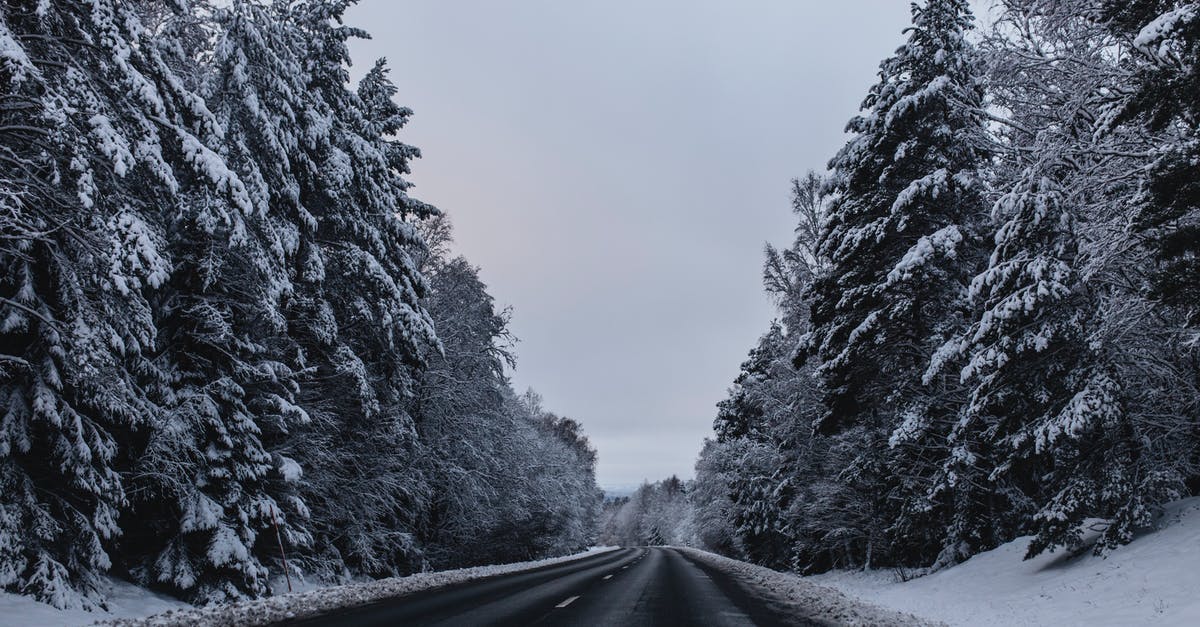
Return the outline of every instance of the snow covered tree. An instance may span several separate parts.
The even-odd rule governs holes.
[[[98,0],[87,5],[63,0],[0,7],[4,55],[0,76],[10,97],[4,118],[6,230],[2,279],[7,375],[0,387],[5,412],[0,431],[2,474],[0,580],[6,588],[19,590],[60,606],[96,604],[96,576],[112,564],[104,546],[119,536],[118,514],[127,501],[119,470],[137,433],[152,428],[159,411],[147,394],[146,382],[166,384],[165,375],[150,359],[156,340],[149,296],[166,281],[172,269],[158,217],[179,208],[181,188],[190,180],[198,180],[226,203],[246,204],[244,187],[210,147],[218,129],[202,100],[175,76],[138,14],[144,3]]]
[[[1193,163],[1196,3],[1179,1],[1001,0],[992,31],[966,44],[966,3],[930,1],[916,8],[908,42],[884,67],[860,117],[849,126],[857,135],[834,160],[826,224],[814,266],[803,250],[769,250],[765,281],[780,302],[785,332],[756,346],[717,418],[718,441],[707,443],[697,470],[697,536],[734,555],[805,571],[878,564],[943,567],[1026,533],[1035,536],[1029,552],[1082,548],[1085,528],[1100,531],[1096,552],[1128,541],[1169,500],[1200,490],[1200,403],[1193,286]],[[796,361],[815,371],[825,385],[823,404],[802,370],[790,376],[777,370],[777,345],[807,330]],[[777,529],[789,547],[768,547],[761,530]],[[799,233],[814,223],[802,214]],[[813,287],[795,294],[813,276]]]
[[[595,455],[576,422],[543,411],[538,395],[527,392],[520,400],[512,393],[504,368],[515,366],[507,311],[497,309],[475,267],[462,258],[449,255],[450,228],[447,218],[439,216],[419,224],[430,250],[419,267],[431,285],[423,303],[433,319],[443,351],[430,356],[428,367],[420,374],[411,411],[419,433],[417,465],[429,488],[416,532],[429,566],[443,568],[551,556],[577,549],[594,537],[598,500],[594,476]]]
[[[792,180],[792,210],[797,220],[792,244],[788,248],[778,249],[769,244],[765,248],[765,261],[763,271],[763,284],[766,291],[773,299],[780,310],[780,321],[787,330],[798,335],[808,326],[811,304],[804,293],[816,278],[827,271],[827,261],[818,251],[821,232],[825,218],[827,197],[824,191],[826,179],[811,170],[803,176]]]
[[[141,525],[159,517],[155,535],[163,535],[161,548],[150,558],[148,579],[168,584],[194,601],[211,602],[266,594],[268,573],[257,554],[279,555],[274,533],[264,538],[286,511],[304,514],[303,503],[287,500],[299,475],[295,462],[284,456],[271,456],[263,441],[273,433],[278,436],[307,418],[293,402],[296,389],[292,368],[275,358],[273,337],[283,330],[283,322],[267,290],[271,283],[261,275],[270,254],[261,248],[262,240],[229,232],[248,227],[240,217],[232,217],[230,226],[213,219],[213,213],[201,209],[175,225],[176,280],[167,285],[158,340],[168,349],[159,357],[171,363],[171,387],[162,424],[156,425],[138,470],[156,490],[145,504],[134,503]],[[286,526],[290,534],[304,532]]]
[[[1148,523],[1155,503],[1170,497],[1173,474],[1146,453],[1145,395],[1136,391],[1150,375],[1137,363],[1136,327],[1157,327],[1150,316],[1135,324],[1129,316],[1141,316],[1138,243],[1127,236],[1129,216],[1122,211],[1141,171],[1147,135],[1112,126],[1113,94],[1122,93],[1122,69],[1112,54],[1115,42],[1094,23],[1088,2],[1049,4],[1026,0],[1009,0],[1000,22],[1002,37],[991,44],[995,102],[1009,115],[999,119],[1002,158],[997,170],[1008,189],[994,208],[995,246],[987,268],[972,281],[971,298],[979,307],[974,324],[941,355],[967,355],[961,377],[973,390],[948,441],[949,452],[933,494],[952,495],[953,518],[939,563],[951,563],[1027,532],[1036,533],[1030,554],[1058,546],[1078,547],[1084,520],[1097,517],[1109,520],[1099,549],[1127,541],[1135,527]]]
[[[578,422],[545,410],[541,404],[541,398],[531,389],[518,398],[512,409],[518,417],[526,418],[534,429],[531,435],[523,438],[532,444],[527,461],[521,465],[518,477],[524,486],[527,509],[518,527],[525,537],[512,544],[529,547],[523,559],[581,550],[594,542],[602,494],[595,482],[596,454]]]
[[[696,475],[691,496],[697,545],[700,548],[728,556],[744,557],[738,543],[737,529],[733,519],[732,485],[742,471],[737,464],[735,455],[731,450],[736,444],[706,440],[696,465]]]
[[[1141,209],[1137,225],[1153,239],[1159,265],[1155,277],[1155,295],[1168,303],[1184,307],[1193,325],[1200,319],[1200,182],[1195,174],[1195,165],[1200,158],[1200,3],[1184,0],[1138,0],[1119,2],[1103,1],[1102,16],[1118,34],[1124,35],[1136,55],[1136,80],[1121,112],[1120,118],[1144,123],[1150,132],[1168,131],[1170,138],[1160,146],[1138,201]]]
[[[795,530],[813,515],[798,494],[819,476],[834,470],[825,464],[827,445],[814,439],[812,426],[821,406],[821,390],[813,374],[813,363],[796,370],[791,363],[797,337],[807,330],[810,305],[807,288],[828,264],[816,248],[826,203],[821,177],[811,173],[792,183],[793,209],[798,221],[792,245],[782,250],[767,246],[763,275],[764,287],[775,301],[782,319],[770,327],[750,353],[726,399],[720,402],[714,428],[718,439],[707,443],[697,464],[697,476],[692,497],[697,519],[696,532],[699,542],[732,555],[776,567],[789,567],[809,558],[809,552],[797,559],[797,547],[806,543]]]
[[[102,607],[99,576],[108,570],[201,603],[264,595],[279,565],[274,526],[299,568],[326,579],[399,574],[428,566],[542,557],[580,549],[594,540],[597,509],[595,454],[577,422],[550,413],[513,393],[505,377],[507,322],[468,263],[445,258],[444,237],[427,249],[418,226],[441,238],[436,210],[408,196],[407,167],[419,152],[395,139],[411,112],[393,102],[396,92],[381,61],[351,88],[347,40],[365,34],[340,23],[348,0],[185,2],[46,0],[0,6],[0,280],[0,586],[62,606]],[[426,306],[434,307],[450,341],[442,345]],[[421,263],[436,271],[440,291],[430,294]]]
[[[957,408],[956,381],[922,377],[936,350],[965,324],[965,286],[981,261],[982,225],[985,219],[982,172],[989,159],[983,87],[973,46],[967,39],[973,20],[965,0],[933,0],[913,7],[913,22],[906,43],[880,67],[880,80],[863,103],[864,114],[852,120],[847,129],[856,135],[831,162],[830,200],[819,251],[830,263],[811,286],[811,328],[801,340],[798,364],[813,358],[824,388],[826,410],[813,426],[827,436],[849,429],[860,456],[842,471],[853,494],[869,498],[870,536],[859,554],[863,561],[901,559],[894,541],[880,531],[892,528],[898,538],[929,527],[925,520],[909,520],[909,514],[924,512],[924,488],[936,469],[923,449],[948,427]],[[905,456],[917,466],[889,458]]]
[[[216,602],[268,593],[265,558],[278,559],[277,525],[289,545],[304,544],[309,536],[301,523],[308,511],[295,492],[301,472],[294,459],[268,450],[308,417],[295,403],[297,376],[286,352],[286,321],[280,308],[291,288],[286,265],[295,248],[298,214],[288,153],[298,144],[295,134],[296,83],[295,40],[288,40],[277,15],[257,3],[237,2],[215,14],[216,43],[206,100],[223,132],[220,154],[250,184],[242,204],[229,203],[201,188],[185,195],[181,212],[164,225],[176,271],[156,302],[161,362],[170,364],[170,388],[162,402],[165,412],[140,454],[135,522],[143,531],[122,552],[138,556],[132,570],[146,581],[164,585],[197,602]]]
[[[755,387],[766,379],[773,357],[772,350],[778,346],[764,337],[755,348],[750,351],[749,358],[744,362],[727,398],[718,403],[718,414],[712,426],[719,442],[740,439],[757,439],[765,436],[766,426],[763,421],[764,410],[761,397],[756,398]],[[775,325],[769,335],[777,337],[781,334],[781,329]]]
[[[880,80],[863,103],[867,113],[852,120],[848,128],[855,136],[832,162],[832,198],[820,248],[832,266],[813,286],[812,329],[805,341],[807,354],[820,358],[818,372],[825,382],[828,412],[816,426],[829,434],[848,424],[873,424],[885,429],[892,423],[891,411],[905,411],[918,394],[922,372],[933,351],[953,331],[978,242],[977,226],[983,214],[979,170],[986,160],[982,88],[967,35],[973,24],[966,0],[930,0],[923,6],[915,5],[907,42],[881,66]]]
[[[757,563],[780,567],[788,566],[790,538],[786,535],[784,512],[788,507],[792,496],[792,478],[785,449],[792,443],[791,432],[794,425],[790,414],[798,408],[789,405],[788,394],[795,391],[797,374],[790,365],[791,344],[781,325],[773,324],[744,363],[727,399],[718,403],[718,416],[714,423],[719,453],[729,459],[739,470],[734,476],[725,477],[728,521],[734,528],[739,553]],[[802,428],[812,429],[806,423]]]
[[[429,483],[429,494],[416,530],[427,558],[436,568],[452,568],[494,560],[498,535],[508,532],[505,527],[521,516],[519,500],[512,498],[511,474],[526,445],[516,440],[521,432],[513,423],[514,417],[505,411],[505,365],[513,364],[506,312],[497,311],[476,270],[463,258],[446,258],[443,241],[449,242],[448,222],[442,216],[421,225],[432,250],[442,249],[439,254],[431,254],[420,269],[430,280],[430,291],[424,303],[432,318],[444,351],[431,357],[428,368],[420,374],[411,411],[420,435],[420,466]]]
[[[341,577],[356,573],[387,575],[408,571],[419,563],[419,550],[413,543],[411,529],[423,488],[413,473],[410,455],[417,433],[403,406],[412,392],[414,373],[424,360],[423,347],[437,345],[431,322],[418,301],[426,286],[412,259],[424,246],[410,220],[432,214],[435,210],[408,197],[404,175],[417,152],[392,138],[411,113],[390,101],[395,92],[380,65],[367,75],[356,90],[349,88],[347,39],[365,34],[340,23],[348,1],[316,0],[285,5],[279,13],[289,40],[299,47],[295,57],[303,86],[298,106],[287,105],[296,115],[298,146],[291,154],[289,173],[297,183],[281,192],[295,200],[301,217],[289,265],[292,290],[283,301],[297,366],[303,372],[296,401],[312,421],[285,441],[308,474],[300,494],[312,514],[315,553],[305,555],[306,566],[323,575]],[[274,85],[280,97],[293,98],[293,85]]]
[[[983,304],[983,314],[966,334],[963,346],[971,358],[962,372],[963,380],[976,382],[969,403],[950,437],[951,452],[941,487],[954,493],[955,515],[943,559],[952,562],[1005,541],[1027,528],[1037,532],[1030,554],[1058,545],[1078,547],[1085,518],[1111,516],[1102,547],[1128,541],[1133,529],[1149,523],[1154,503],[1164,496],[1165,478],[1155,472],[1142,472],[1136,462],[1141,444],[1125,407],[1124,392],[1089,332],[1092,311],[1086,286],[1077,270],[1078,242],[1070,203],[1074,195],[1053,179],[1073,166],[1040,161],[996,207],[1002,222],[989,268],[974,280],[971,294]]]
[[[1196,261],[1200,219],[1200,185],[1194,171],[1200,152],[1200,101],[1195,94],[1200,72],[1200,6],[1196,2],[1135,0],[1131,2],[1102,1],[1099,21],[1129,49],[1133,75],[1116,110],[1114,127],[1128,127],[1149,140],[1150,162],[1132,204],[1138,210],[1132,222],[1137,233],[1145,237],[1153,257],[1140,265],[1150,268],[1151,316],[1130,321],[1137,324],[1148,318],[1152,324],[1135,327],[1151,330],[1143,340],[1174,349],[1166,354],[1158,352],[1135,370],[1150,381],[1132,389],[1149,391],[1147,400],[1163,414],[1176,416],[1169,427],[1160,421],[1146,421],[1145,427],[1165,427],[1164,439],[1172,443],[1156,454],[1155,465],[1169,467],[1185,475],[1189,493],[1200,494],[1200,445],[1186,445],[1200,441],[1200,403],[1196,384],[1196,343],[1200,293]]]
[[[601,534],[602,541],[624,546],[670,545],[677,546],[694,546],[696,542],[694,525],[695,515],[689,496],[691,484],[674,476],[654,483],[645,482],[629,497],[609,501],[606,505],[606,518]]]
[[[1119,411],[1112,401],[1090,403],[1085,399],[1078,409],[1095,408],[1090,417],[1064,412],[1064,405],[1086,381],[1088,374],[1075,371],[1075,364],[1081,364],[1086,310],[1079,306],[1078,276],[1073,266],[1077,249],[1071,216],[1062,188],[1053,181],[1055,163],[1041,163],[1031,167],[1026,181],[1020,182],[996,208],[1004,222],[996,236],[997,245],[988,269],[973,281],[972,296],[984,303],[984,313],[965,336],[971,360],[961,373],[964,380],[979,378],[969,405],[950,437],[952,449],[945,471],[945,486],[955,491],[955,510],[946,557],[953,562],[1007,540],[1036,508],[1038,485],[1030,480],[1040,472],[1024,467],[1031,448],[1039,451],[1065,431],[1080,432],[1108,411]]]

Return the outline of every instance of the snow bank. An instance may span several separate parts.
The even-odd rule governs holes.
[[[0,592],[0,625],[8,625],[28,627],[72,627],[91,624],[97,620],[139,617],[171,610],[189,608],[188,604],[170,597],[154,593],[130,583],[113,579],[103,584],[106,588],[105,595],[109,608],[108,612],[92,612],[80,609],[70,610],[61,610],[27,596],[4,592]]]
[[[179,626],[211,627],[263,625],[287,619],[309,616],[340,608],[357,606],[392,597],[444,586],[575,560],[599,553],[615,550],[617,547],[598,547],[579,554],[536,561],[418,574],[405,577],[319,588],[257,600],[199,608],[177,609],[141,618],[127,618],[111,620],[100,624],[124,627],[156,627]]]
[[[978,555],[957,566],[907,582],[899,582],[891,571],[842,571],[804,578],[809,582],[829,586],[871,602],[955,625],[1086,625],[1090,627],[1141,625],[1200,625],[1200,503],[1199,496],[1169,505],[1156,529],[1100,558],[1088,553],[1073,557],[1061,552],[1022,560],[1031,538],[1025,537]]]
[[[819,624],[854,626],[893,626],[928,625],[932,622],[915,616],[878,607],[848,596],[832,588],[815,584],[805,578],[736,560],[692,548],[673,547],[695,560],[727,573],[761,596],[778,610],[792,616],[812,617]]]

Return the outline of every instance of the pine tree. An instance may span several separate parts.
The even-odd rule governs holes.
[[[246,204],[237,207],[201,189],[188,194],[179,215],[165,226],[176,271],[157,301],[160,360],[171,365],[170,388],[163,402],[166,413],[140,454],[141,499],[133,503],[142,532],[122,550],[132,559],[134,572],[198,602],[217,602],[268,593],[266,558],[279,558],[275,527],[290,545],[304,544],[309,536],[300,522],[308,513],[295,491],[301,472],[295,460],[268,450],[308,417],[295,403],[297,376],[285,353],[286,323],[280,301],[292,290],[285,265],[294,249],[298,216],[287,150],[295,147],[295,99],[295,54],[276,14],[257,3],[237,2],[215,14],[218,39],[206,100],[222,130],[221,155],[249,183]]]
[[[87,4],[49,0],[37,3],[14,3],[0,8],[0,78],[8,95],[3,110],[5,237],[10,243],[0,254],[5,376],[0,385],[0,466],[0,584],[59,606],[98,604],[97,576],[112,565],[105,547],[121,533],[117,518],[127,498],[119,472],[126,463],[133,433],[151,428],[158,413],[142,382],[163,382],[163,374],[147,357],[155,346],[155,331],[148,296],[166,281],[172,269],[158,215],[178,208],[181,179],[198,178],[232,203],[245,202],[244,188],[206,143],[216,128],[202,101],[174,75],[137,14],[143,3],[100,0]]]
[[[1145,376],[1127,365],[1132,350],[1122,338],[1107,340],[1101,312],[1111,302],[1138,300],[1138,284],[1126,289],[1122,276],[1137,275],[1136,258],[1125,253],[1113,261],[1113,233],[1124,229],[1125,216],[1107,206],[1123,204],[1128,186],[1121,178],[1139,170],[1132,147],[1149,139],[1113,126],[1110,94],[1121,93],[1119,70],[1110,59],[1113,43],[1097,33],[1079,6],[1046,7],[1024,2],[1009,2],[1007,19],[1029,26],[1021,31],[1029,41],[1004,42],[998,58],[1005,75],[1016,79],[995,89],[998,99],[1012,114],[1005,140],[1012,146],[1001,169],[1010,187],[994,208],[995,246],[987,268],[972,281],[971,298],[981,309],[960,340],[948,343],[945,355],[967,354],[961,377],[973,389],[949,440],[950,452],[934,492],[952,495],[954,514],[941,561],[951,563],[1024,533],[1036,533],[1029,555],[1058,546],[1078,547],[1084,520],[1099,517],[1109,519],[1099,549],[1128,541],[1134,528],[1149,522],[1154,503],[1169,499],[1178,480],[1165,468],[1146,463],[1142,422],[1127,386],[1139,384]],[[1043,64],[1040,54],[1071,59],[1076,70],[1064,74]]]
[[[812,284],[811,330],[802,338],[798,363],[814,357],[825,388],[825,412],[814,424],[820,433],[833,434],[847,429],[859,456],[841,471],[850,493],[866,498],[868,536],[859,558],[867,563],[913,558],[899,547],[909,542],[905,530],[930,526],[907,518],[924,510],[924,486],[937,467],[930,464],[901,468],[904,460],[925,460],[928,456],[912,448],[947,426],[954,413],[954,394],[943,393],[947,382],[925,380],[923,375],[936,350],[964,324],[966,283],[980,261],[981,225],[984,218],[981,172],[988,160],[982,86],[972,45],[966,39],[973,20],[965,0],[930,0],[923,6],[913,5],[913,23],[904,46],[881,65],[880,80],[862,104],[867,113],[851,120],[848,129],[856,135],[831,162],[830,205],[818,252],[829,260],[829,269]],[[910,447],[890,452],[889,444]]]
[[[365,34],[340,23],[349,1],[314,0],[289,6],[286,15],[303,40],[302,64],[307,95],[302,121],[298,199],[314,220],[300,232],[293,274],[294,295],[287,302],[289,333],[307,371],[298,400],[314,423],[292,439],[302,466],[319,470],[304,486],[304,499],[313,513],[314,544],[324,549],[312,559],[314,568],[332,576],[353,573],[392,575],[418,568],[421,560],[412,532],[425,489],[410,462],[416,435],[414,423],[405,410],[427,347],[438,346],[432,323],[419,301],[427,286],[415,263],[425,244],[411,221],[435,214],[436,210],[408,196],[408,162],[419,154],[393,138],[411,112],[392,103],[395,90],[379,64],[361,82],[357,92],[349,88],[347,39]]]
[[[1085,310],[1079,306],[1078,277],[1073,265],[1077,247],[1072,227],[1073,220],[1061,188],[1052,180],[1054,163],[1038,163],[996,208],[1004,220],[996,236],[996,248],[988,269],[974,280],[971,294],[985,304],[980,319],[965,336],[970,360],[962,372],[963,380],[979,379],[967,408],[951,436],[951,453],[945,469],[945,486],[955,491],[955,514],[946,548],[956,554],[945,556],[953,562],[1007,540],[1036,509],[1039,487],[1033,479],[1045,468],[1010,467],[1025,456],[1008,452],[1022,444],[1027,456],[1030,443],[1040,449],[1032,424],[1053,422],[1079,382],[1073,365],[1081,362]]]
[[[1127,542],[1134,528],[1149,522],[1155,500],[1162,498],[1163,477],[1137,470],[1138,441],[1125,408],[1123,389],[1088,335],[1092,310],[1086,285],[1077,269],[1078,242],[1070,201],[1076,196],[1055,180],[1074,170],[1070,164],[1037,161],[995,208],[1002,222],[989,268],[972,282],[972,297],[983,304],[983,313],[964,337],[963,347],[971,358],[961,373],[964,380],[975,382],[971,398],[951,436],[951,452],[941,487],[954,493],[955,513],[944,558],[951,561],[994,547],[1028,528],[1038,533],[1029,555],[1056,546],[1078,547],[1084,519],[1099,516],[1112,517],[1101,546]]]
[[[796,373],[789,367],[789,343],[781,326],[776,323],[759,340],[735,381],[728,398],[718,403],[718,415],[714,423],[718,443],[726,445],[725,452],[735,454],[739,471],[728,483],[729,519],[735,530],[739,551],[755,563],[784,568],[789,562],[791,540],[787,534],[785,516],[792,494],[792,477],[785,459],[786,437],[790,421],[786,421],[788,399],[780,397],[791,390]]]
[[[764,409],[761,398],[755,394],[754,388],[768,377],[774,350],[778,343],[770,341],[782,333],[776,324],[767,335],[760,339],[758,346],[750,351],[748,359],[741,364],[741,369],[727,398],[718,403],[718,414],[712,426],[719,443],[739,439],[758,439],[766,437],[766,426],[763,422]]]
[[[826,383],[828,412],[817,424],[818,429],[829,434],[849,424],[888,425],[899,406],[917,397],[925,364],[953,327],[979,238],[976,228],[983,214],[979,170],[986,158],[981,84],[975,74],[972,48],[965,38],[973,23],[965,0],[931,0],[923,7],[913,5],[913,21],[906,44],[881,65],[879,81],[862,105],[867,113],[852,120],[848,128],[855,136],[833,161],[832,197],[819,251],[830,260],[830,270],[813,285],[812,329],[804,340],[807,354],[820,358],[819,373]]]
[[[1117,32],[1126,36],[1137,56],[1137,80],[1119,118],[1144,123],[1151,133],[1167,131],[1174,136],[1159,150],[1138,200],[1142,209],[1136,226],[1152,237],[1159,265],[1155,275],[1155,295],[1167,303],[1185,308],[1193,327],[1200,319],[1200,182],[1195,175],[1196,164],[1200,157],[1200,4],[1185,0],[1138,0],[1117,2],[1105,1],[1101,16]]]

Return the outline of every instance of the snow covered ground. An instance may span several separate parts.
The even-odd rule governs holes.
[[[802,577],[769,569],[696,549],[674,547],[694,559],[731,575],[753,590],[778,612],[785,615],[819,617],[823,624],[851,626],[881,626],[896,627],[916,625],[928,625],[932,622],[915,616],[876,606],[841,593],[835,589],[815,584]]]
[[[597,547],[582,553],[537,561],[418,574],[412,576],[338,586],[314,587],[310,584],[303,586],[308,589],[264,599],[220,606],[196,608],[177,600],[153,593],[128,583],[113,580],[109,597],[111,610],[107,613],[57,609],[24,596],[0,592],[0,626],[27,627],[71,627],[96,624],[130,627],[260,625],[279,620],[313,614],[333,608],[353,606],[396,595],[569,561],[611,550],[616,547]]]
[[[1148,533],[1100,558],[1089,552],[1075,558],[1059,553],[1022,560],[1030,538],[1019,539],[946,570],[901,583],[892,571],[838,572],[804,578],[811,582],[835,588],[870,602],[954,625],[1050,625],[1061,626],[1200,625],[1200,497],[1180,501],[1168,506],[1157,530]]]
[[[110,612],[91,612],[83,610],[60,610],[50,605],[36,601],[29,597],[0,591],[0,626],[25,627],[61,627],[91,624],[99,620],[138,617],[174,610],[185,609],[192,606],[173,598],[154,593],[127,582],[111,579],[107,583],[109,590],[106,596],[110,607]]]

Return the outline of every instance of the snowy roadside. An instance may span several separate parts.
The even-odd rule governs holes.
[[[853,626],[903,626],[934,625],[938,623],[909,614],[877,606],[847,595],[834,588],[815,584],[802,577],[743,562],[693,548],[673,547],[695,560],[729,574],[749,588],[756,591],[779,612],[789,615],[816,616],[821,624]]]
[[[100,619],[97,624],[119,627],[218,626],[238,625],[242,626],[263,625],[286,619],[309,616],[340,608],[361,605],[391,597],[469,581],[571,561],[617,549],[614,547],[597,547],[581,553],[535,561],[417,574],[409,576],[320,588],[232,604],[194,608],[175,601],[161,601],[140,606],[162,613],[132,617],[107,617],[80,611],[67,614],[33,601],[28,603],[45,609],[37,619],[27,624],[82,625]],[[39,622],[42,618],[53,618],[57,615],[63,619],[45,623]]]
[[[139,617],[171,610],[192,608],[189,604],[168,596],[152,592],[131,583],[107,577],[101,584],[108,607],[109,612],[89,611],[81,609],[60,609],[35,600],[29,596],[0,591],[0,625],[16,627],[74,627],[91,624],[98,620]]]
[[[835,587],[845,593],[884,606],[929,617],[951,625],[994,626],[1025,625],[1111,627],[1134,625],[1200,625],[1200,517],[1200,496],[1169,504],[1155,529],[1101,558],[1088,553],[1073,557],[1060,552],[1023,560],[1030,537],[1021,538],[976,556],[957,566],[901,583],[892,571],[839,571],[803,578],[818,585]]]

